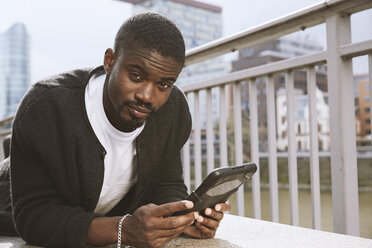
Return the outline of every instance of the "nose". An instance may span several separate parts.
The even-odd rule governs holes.
[[[156,89],[153,83],[151,82],[143,82],[137,90],[135,94],[135,96],[136,100],[141,101],[142,103],[149,104],[153,105],[152,104],[156,94]]]

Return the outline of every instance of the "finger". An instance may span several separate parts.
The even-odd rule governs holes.
[[[218,226],[218,222],[210,219],[209,221],[214,221],[216,225],[216,227],[214,229],[210,228],[205,224],[200,223],[196,223],[195,226],[198,230],[199,229],[200,234],[200,238],[204,239],[209,238],[213,238],[215,236],[216,230]]]
[[[197,221],[196,225],[202,225],[210,229],[216,231],[218,227],[220,222],[219,220],[216,220],[212,218],[206,217],[204,217],[202,221],[199,221],[199,217],[198,219],[198,223]]]
[[[199,227],[198,229],[195,225],[187,227],[184,231],[184,235],[185,234],[193,238],[196,238],[201,239],[201,233]]]
[[[211,218],[217,221],[221,221],[222,220],[224,215],[223,212],[218,212],[210,208],[208,208],[204,210],[204,213],[207,218]]]
[[[191,222],[190,224],[174,228],[170,229],[157,230],[153,232],[156,237],[167,238],[167,237],[170,238],[175,237],[179,235],[184,232],[184,230],[190,226],[191,226]]]
[[[192,208],[193,206],[193,202],[189,201],[176,201],[178,202],[173,202],[160,205],[153,209],[153,213],[152,211],[153,216],[161,217],[166,216],[170,216],[177,212],[184,211]]]
[[[153,227],[157,229],[174,229],[180,227],[184,227],[193,224],[193,223],[199,216],[198,212],[192,212],[185,215],[177,216],[172,216],[161,218],[156,218],[154,221]]]
[[[231,209],[231,205],[227,203],[220,203],[216,204],[214,209],[219,212],[228,211]]]

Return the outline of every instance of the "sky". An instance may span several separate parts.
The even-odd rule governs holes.
[[[2,0],[0,7],[0,34],[17,22],[21,22],[25,24],[31,39],[31,78],[32,82],[53,74],[73,69],[98,65],[102,64],[104,52],[108,48],[113,46],[114,37],[122,22],[131,16],[131,4],[115,0],[65,0],[61,1],[41,0],[18,0],[6,1]],[[317,0],[206,0],[199,0],[222,7],[223,25],[223,32],[224,36],[230,35],[274,19],[317,3],[322,2]],[[352,37],[353,41],[372,39],[372,9],[352,16]],[[300,39],[305,37],[316,40],[321,44],[325,45],[325,26],[321,25],[299,33],[291,35]],[[366,58],[362,58],[358,67],[353,70],[357,73],[367,72]]]

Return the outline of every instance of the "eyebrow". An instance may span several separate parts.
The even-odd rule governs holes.
[[[135,64],[128,64],[127,67],[130,68],[135,68],[139,70],[140,72],[146,76],[150,75],[149,74],[142,66]],[[165,81],[170,81],[174,84],[176,81],[176,79],[172,77],[163,77],[165,78],[161,78],[160,82]]]

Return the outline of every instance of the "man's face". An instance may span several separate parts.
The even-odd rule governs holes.
[[[161,107],[168,99],[171,89],[177,78],[183,66],[170,57],[164,57],[156,52],[141,48],[134,49],[125,49],[120,55],[114,54],[111,49],[107,49],[105,55],[104,64],[107,75],[105,84],[103,102],[106,115],[114,127],[125,132],[129,132],[142,125],[147,118]]]

